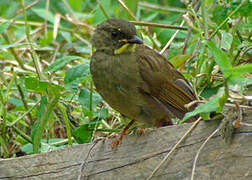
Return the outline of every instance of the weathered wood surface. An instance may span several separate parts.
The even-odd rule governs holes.
[[[136,135],[131,135],[125,136],[122,143],[117,150],[111,150],[111,140],[100,141],[95,145],[88,158],[87,163],[82,173],[82,179],[146,179],[153,170],[170,150],[175,143],[179,140],[192,124],[184,124],[179,126],[173,126],[156,129],[140,136]],[[227,179],[232,180],[243,179],[245,180],[252,179],[252,134],[246,131],[251,130],[251,127],[240,128],[243,133],[236,133],[231,145],[225,144],[222,138],[218,135],[214,136],[206,145],[200,154],[196,169],[195,179]],[[76,146],[42,154],[26,156],[13,159],[0,160],[0,179],[77,179],[81,163],[85,161],[86,156],[93,143]],[[209,123],[201,122],[184,142],[179,147],[169,160],[163,165],[152,179],[190,179],[193,160],[197,151],[206,138],[211,134],[218,125],[213,122]],[[248,122],[252,123],[251,116]]]

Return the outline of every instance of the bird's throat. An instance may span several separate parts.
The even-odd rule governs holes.
[[[127,43],[125,44],[119,48],[114,50],[114,54],[120,54],[128,52],[134,52],[135,50],[136,44]]]

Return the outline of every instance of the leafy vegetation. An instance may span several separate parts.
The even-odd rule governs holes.
[[[9,1],[0,1],[0,129],[1,157],[7,158],[32,153],[45,152],[70,145],[89,142],[98,136],[108,136],[115,132],[120,132],[124,124],[119,114],[107,106],[96,92],[93,86],[89,70],[89,64],[92,51],[90,37],[96,25],[109,17],[122,18],[133,21],[136,25],[139,36],[150,46],[159,51],[179,69],[192,84],[199,100],[205,101],[193,111],[187,114],[184,119],[200,113],[204,119],[209,119],[209,113],[213,111],[223,114],[223,108],[226,102],[247,104],[251,94],[252,50],[252,2],[247,0],[239,1],[198,1],[194,4],[188,1],[128,0],[63,0],[59,1],[33,0],[11,0]]]

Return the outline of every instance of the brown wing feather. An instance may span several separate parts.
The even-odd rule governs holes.
[[[195,96],[189,84],[185,78],[162,56],[156,52],[149,48],[145,46],[138,46],[138,51],[144,51],[144,53],[138,53],[138,60],[139,64],[140,74],[143,80],[144,84],[141,88],[147,93],[151,96],[163,103],[173,114],[181,119],[188,110],[184,106],[184,105],[194,100]]]

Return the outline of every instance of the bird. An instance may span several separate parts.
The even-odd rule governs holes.
[[[124,116],[131,120],[129,124],[123,130],[119,138],[112,143],[112,147],[116,147],[121,142],[122,138],[126,131],[134,122],[139,127],[159,127],[173,124],[172,119],[177,118],[182,119],[185,114],[196,107],[186,108],[185,105],[197,99],[190,84],[180,72],[162,55],[155,50],[145,45],[141,39],[137,35],[135,26],[129,21],[122,19],[117,19],[111,18],[97,25],[91,39],[92,46],[96,49],[92,55],[90,65],[90,70],[94,85],[96,90],[109,105]],[[195,121],[192,117],[189,121]]]

